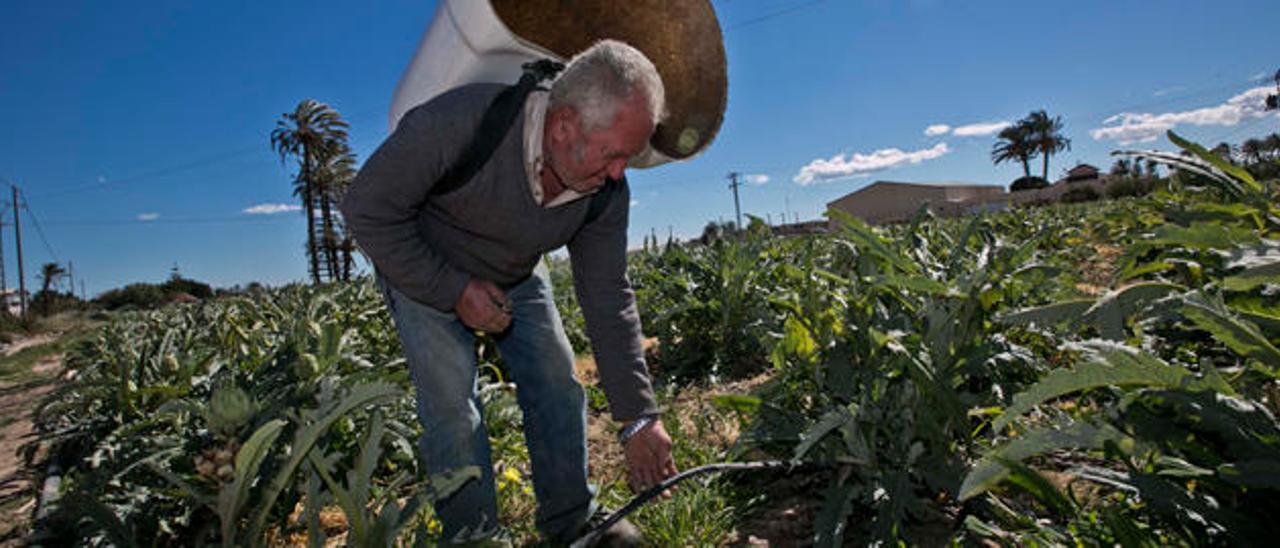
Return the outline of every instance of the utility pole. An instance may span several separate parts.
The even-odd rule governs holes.
[[[1280,70],[1278,70],[1274,78],[1277,85],[1277,94],[1268,95],[1265,100],[1265,110],[1270,111],[1280,109]]]
[[[68,293],[74,296],[74,288],[75,284],[74,269],[72,261],[68,260],[68,271],[69,291]]]
[[[15,220],[14,224],[16,245],[17,249],[19,282],[20,312],[21,317],[25,317],[27,309],[27,297],[25,289],[25,279],[21,241],[18,193],[18,188],[11,184],[12,196],[12,202],[14,209]]]
[[[3,222],[0,222],[0,291],[8,290],[5,273],[4,264],[4,258],[2,241],[3,227]],[[5,304],[7,307],[7,298]]]
[[[83,301],[87,301],[87,293],[85,289],[85,283],[83,277],[80,281],[81,293],[81,300]]]
[[[731,181],[729,187],[733,190],[735,203],[735,208],[737,224],[737,230],[742,230],[743,228],[742,224],[739,199],[738,188],[741,184],[739,180],[740,173],[736,172],[732,172],[727,175]]]

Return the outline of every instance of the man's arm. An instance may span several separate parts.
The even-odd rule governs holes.
[[[626,276],[626,231],[629,209],[629,190],[625,186],[614,193],[604,211],[592,222],[583,226],[568,245],[572,266],[574,283],[604,390],[615,420],[628,421],[658,412],[643,354],[641,326],[633,292]]]
[[[635,492],[643,491],[678,472],[671,454],[672,441],[657,416],[658,410],[643,355],[643,337],[633,291],[626,276],[626,232],[630,203],[629,189],[624,185],[611,199],[604,212],[594,221],[584,226],[569,244],[575,287],[584,316],[601,380],[615,420],[623,421],[625,430],[639,419],[648,423],[624,442],[624,452],[629,470],[629,483]],[[656,416],[651,422],[642,418]]]
[[[440,136],[456,134],[455,120],[442,120],[424,105],[409,111],[394,131],[364,164],[340,204],[343,215],[361,247],[381,273],[401,292],[413,299],[443,311],[453,310],[470,278],[467,274],[453,267],[424,241],[418,231],[417,217],[435,182],[458,154],[456,146]]]

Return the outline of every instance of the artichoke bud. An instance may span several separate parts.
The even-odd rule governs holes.
[[[216,474],[217,467],[212,461],[202,460],[197,464],[196,468],[199,475],[206,478],[213,479]]]
[[[314,378],[319,375],[321,368],[318,357],[311,353],[302,353],[294,363],[295,371],[295,375],[299,378],[305,380],[309,380]]]
[[[209,428],[217,434],[227,437],[234,437],[242,427],[250,421],[256,412],[256,405],[248,394],[242,389],[232,386],[221,386],[214,390],[206,415]]]

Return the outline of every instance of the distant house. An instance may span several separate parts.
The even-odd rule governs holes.
[[[1074,167],[1068,170],[1065,176],[1044,188],[1013,193],[1010,197],[1010,204],[1016,206],[1030,206],[1046,204],[1060,201],[1064,195],[1073,190],[1085,187],[1090,187],[1100,196],[1106,195],[1106,188],[1110,181],[1111,177],[1101,173],[1097,167],[1084,163],[1079,163]]]
[[[0,291],[0,301],[6,311],[15,316],[21,314],[21,295],[17,289],[9,288],[2,288]],[[28,297],[28,305],[30,301]]]
[[[824,233],[828,231],[829,227],[828,221],[822,220],[808,221],[775,225],[772,227],[774,235],[785,236],[793,236]]]
[[[1008,200],[1003,187],[995,185],[986,185],[955,183],[914,183],[883,181],[876,182],[827,204],[828,211],[839,211],[858,218],[869,224],[884,224],[909,221],[922,206],[926,206],[936,216],[956,216],[969,213],[1002,210],[1008,208]],[[833,229],[838,221],[832,216]]]
[[[1069,183],[1073,183],[1087,181],[1096,180],[1100,178],[1100,172],[1098,168],[1089,164],[1081,163],[1068,170],[1064,180]]]

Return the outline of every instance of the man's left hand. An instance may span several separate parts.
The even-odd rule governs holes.
[[[639,493],[657,485],[662,481],[678,473],[671,453],[672,441],[662,424],[661,420],[655,420],[653,424],[633,436],[628,440],[624,449],[629,471],[629,484],[633,492]],[[667,492],[664,496],[669,497],[671,493]]]

